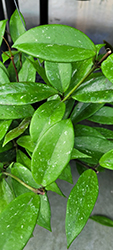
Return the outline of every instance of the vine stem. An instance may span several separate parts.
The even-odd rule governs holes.
[[[16,176],[15,176],[12,174],[7,172],[3,172],[1,173],[7,176],[9,176],[17,181],[31,191],[37,194],[39,194],[44,195],[45,193],[44,189],[42,188],[37,189],[30,186],[21,180]]]
[[[93,73],[94,70],[100,67],[101,64],[112,52],[110,49],[101,59],[99,62],[96,61],[92,68],[88,71],[86,75],[79,81],[81,82],[77,82],[79,83],[67,94],[67,97],[66,95],[62,101],[63,102],[65,102],[74,92],[84,81],[84,79],[85,81],[87,77],[92,73]]]

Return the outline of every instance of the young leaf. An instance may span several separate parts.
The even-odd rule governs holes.
[[[85,34],[78,30],[74,28],[64,25],[60,25],[54,24],[52,25],[45,25],[36,27],[28,31],[16,40],[15,44],[12,46],[15,48],[26,53],[35,57],[41,58],[45,60],[59,62],[69,62],[83,60],[85,59],[94,57],[96,53],[96,49],[94,44]]]
[[[56,182],[51,183],[50,185],[46,186],[46,190],[49,191],[51,191],[56,193],[64,197],[66,196],[62,193],[62,192],[58,186]]]
[[[0,105],[0,117],[1,121],[3,119],[7,120],[12,119],[20,119],[30,117],[33,115],[34,111],[33,107],[30,105],[22,105],[18,106],[10,105]]]
[[[71,167],[69,163],[68,162],[67,166],[66,166],[58,177],[59,179],[64,180],[72,184],[73,184],[72,174],[71,171]]]
[[[4,35],[6,25],[7,21],[8,20],[4,20],[0,21],[0,46],[1,46],[3,38],[2,38]]]
[[[111,150],[107,152],[100,158],[99,162],[102,167],[113,170],[113,149],[111,149]]]
[[[49,201],[46,192],[44,195],[40,195],[40,202],[41,202],[40,206],[40,210],[39,215],[37,220],[37,224],[42,227],[46,228],[47,230],[52,231],[51,228],[50,219],[51,221],[51,213]]]
[[[30,126],[30,134],[33,141],[36,142],[49,128],[50,127],[62,119],[63,116],[65,111],[65,104],[61,102],[53,100],[54,101],[49,101],[41,105],[35,112],[32,118]]]
[[[112,220],[106,216],[102,215],[93,215],[89,217],[91,219],[101,224],[106,226],[113,227],[113,220]]]
[[[3,179],[0,181],[0,213],[4,210],[7,205],[15,198],[15,196],[9,185],[6,181],[7,180]]]
[[[19,72],[18,77],[19,75],[19,81],[22,82],[29,82],[27,81],[31,82],[35,82],[36,75],[36,71],[31,62],[32,61],[27,60],[29,59],[27,57],[25,61],[22,66],[22,67]],[[33,61],[34,61],[32,57],[28,57]]]
[[[109,81],[113,83],[113,54],[109,55],[107,59],[102,62],[101,67],[103,73],[106,77],[107,79],[108,77]]]
[[[111,107],[105,106],[103,107],[94,114],[88,118],[88,120],[98,123],[112,125],[113,123],[113,108]]]
[[[9,131],[6,135],[4,139],[4,141],[3,146],[7,144],[8,142],[21,135],[28,127],[30,122],[30,118],[25,118],[19,125],[18,127],[14,128],[14,129]]]
[[[37,188],[41,187],[35,182],[35,181],[32,176],[32,175],[31,171],[21,164],[19,163],[15,163],[11,169],[11,173],[16,176],[21,180],[32,187]],[[12,183],[15,193],[16,196],[18,196],[24,193],[29,192],[29,189],[24,186],[14,179],[12,179]]]
[[[0,120],[0,140],[2,140],[8,129],[12,122],[12,120]]]
[[[26,82],[22,83],[18,82],[12,83],[12,81],[9,85],[8,83],[0,85],[0,104],[5,105],[21,105],[34,103],[45,99],[57,93],[57,91],[51,87],[48,86],[44,84],[38,83]]]
[[[20,12],[21,18],[20,17],[18,12],[17,9],[16,9],[12,15],[10,19],[9,26],[11,37],[14,43],[16,41],[18,37],[24,33],[25,33],[25,27],[22,25],[24,24],[25,25],[25,22],[23,17],[21,13]],[[22,21],[21,19],[22,17]],[[22,22],[23,20],[23,23]]]
[[[16,154],[16,159],[17,163],[20,163],[25,166],[29,169],[31,169],[31,161],[29,157],[20,150],[18,150]]]
[[[20,146],[25,148],[26,149],[27,149],[31,152],[33,152],[36,145],[29,135],[24,135],[26,136],[22,136],[16,141],[19,146],[20,144]]]
[[[76,184],[72,190],[69,196],[67,204],[66,217],[66,228],[67,246],[68,248],[76,237],[77,237],[84,227],[94,207],[95,203],[97,199],[98,193],[98,181],[96,173],[92,170],[87,170],[80,176]]]
[[[66,91],[69,86],[71,79],[72,72],[72,68],[71,63],[60,63],[50,62],[46,61],[45,64],[45,69],[47,77],[52,86],[60,92],[62,93]]]
[[[88,102],[95,103],[104,103],[108,102],[109,103],[113,101],[113,85],[108,79],[103,76],[100,76],[96,77],[95,75],[95,78],[92,78],[81,85],[73,95],[72,94],[73,99],[77,100],[81,102],[90,103]]]
[[[86,103],[78,102],[73,111],[70,117],[73,123],[77,123],[85,119],[86,119],[92,115],[99,110],[100,110],[100,108],[105,104],[94,103],[96,104],[90,103]]]
[[[34,178],[37,183],[43,185],[41,186],[46,186],[50,184],[56,180],[66,166],[70,160],[71,154],[73,148],[74,140],[74,136],[72,124],[70,120],[62,120],[51,127],[43,136],[39,141],[36,146],[32,156],[31,164],[31,168],[32,172]]]
[[[31,236],[32,233],[36,224],[37,219],[39,211],[40,203],[40,196],[30,192],[31,193],[26,193],[18,197],[11,202],[7,207],[0,215],[0,249],[11,250],[18,250],[23,249],[26,244]]]

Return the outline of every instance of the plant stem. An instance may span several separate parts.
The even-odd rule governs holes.
[[[65,102],[73,93],[83,82],[97,67],[95,64],[90,70],[89,72],[88,70],[88,72],[80,81],[67,95],[67,97],[66,95],[62,101],[63,102]]]
[[[39,194],[44,195],[45,193],[43,188],[41,188],[37,189],[30,186],[21,180],[16,176],[15,176],[12,174],[7,172],[3,172],[1,173],[7,176],[9,176],[17,181],[28,189],[37,194]]]

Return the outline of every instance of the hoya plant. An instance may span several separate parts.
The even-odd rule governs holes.
[[[65,220],[65,228],[68,248],[74,240],[80,233],[89,219],[90,218],[102,224],[113,227],[113,221],[105,216],[91,215],[98,196],[98,173],[105,169],[113,169],[113,132],[109,129],[113,122],[113,59],[112,48],[108,43],[95,45],[85,34],[74,28],[63,25],[45,25],[26,30],[24,18],[20,13],[21,19],[16,9],[11,18],[9,24],[10,35],[13,42],[12,48],[4,37],[5,29],[7,20],[0,21],[0,45],[4,39],[7,45],[8,49],[2,53],[2,62],[0,62],[0,249],[9,250],[22,250],[32,235],[36,224],[37,224],[51,231],[51,214],[48,196],[50,190],[64,196],[57,184],[56,180],[59,179],[72,183],[72,177],[70,161],[74,159],[80,177],[67,198],[67,204]],[[99,53],[100,49],[105,46],[106,50],[104,54]],[[37,73],[44,80],[39,82],[37,79]]]

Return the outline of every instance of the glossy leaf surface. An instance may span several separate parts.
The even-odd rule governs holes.
[[[31,63],[40,76],[41,76],[45,83],[47,83],[47,85],[51,85],[50,84],[48,80],[45,72],[45,68],[43,68],[42,64],[41,66],[38,60],[34,61],[34,62],[29,59]]]
[[[109,55],[111,56],[107,56],[109,57],[105,60],[103,62],[101,66],[102,71],[103,73],[109,80],[110,81],[113,83],[113,54]]]
[[[64,25],[60,25],[55,24],[51,25],[47,25],[39,26],[35,28],[31,29],[24,34],[17,40],[13,46],[15,48],[19,49],[19,50],[31,55],[35,57],[41,58],[45,60],[59,62],[69,62],[83,60],[87,58],[89,58],[94,57],[96,53],[96,49],[95,46],[91,40],[84,34],[80,31],[71,27]]]
[[[17,140],[17,144],[25,148],[26,150],[27,148],[30,152],[34,152],[33,151],[36,145],[33,141],[29,135],[24,135],[26,136],[22,136]]]
[[[37,183],[46,186],[50,184],[56,180],[66,166],[70,160],[71,154],[72,148],[73,150],[74,136],[72,124],[70,120],[62,120],[51,127],[43,136],[39,141],[36,146],[32,156],[31,167],[32,173],[34,178]]]
[[[39,215],[37,220],[37,224],[42,227],[46,228],[47,230],[52,231],[51,228],[51,213],[49,201],[46,192],[44,195],[40,195],[40,202],[41,202],[40,206],[40,210]]]
[[[15,198],[15,196],[9,185],[5,179],[1,179],[3,180],[0,180],[0,213],[4,210],[7,205]]]
[[[105,139],[105,137],[97,130],[93,127],[87,126],[88,125],[77,124],[77,126],[76,124],[74,128],[75,132],[75,137],[78,136],[86,136],[91,137],[89,136],[94,137],[101,138]]]
[[[17,106],[11,105],[0,105],[0,119],[7,119],[5,120],[12,119],[18,119],[22,118],[31,117],[33,115],[34,111],[33,107],[30,105],[21,105]]]
[[[113,170],[113,149],[111,149],[111,150],[107,152],[100,158],[99,162],[102,167]]]
[[[12,15],[9,23],[10,34],[11,34],[11,37],[14,43],[17,40],[18,37],[24,33],[25,33],[25,27],[23,26],[23,23],[24,23],[25,26],[25,22],[23,17],[22,14],[20,12],[21,18],[20,18],[19,14],[17,10],[15,10],[15,12]],[[23,20],[23,23],[22,23],[22,20]],[[22,18],[22,20],[21,19]]]
[[[107,139],[113,139],[113,131],[112,130],[100,127],[95,127],[95,129],[99,132]]]
[[[36,71],[29,59],[27,57],[25,61],[22,66],[22,67],[19,72],[18,77],[19,75],[19,81],[21,82],[25,81],[24,82],[30,81],[28,82],[35,82],[36,75]],[[32,57],[29,58],[33,61],[34,61]]]
[[[65,196],[60,189],[56,182],[54,182],[52,183],[46,187],[47,192],[48,191],[51,191],[56,193],[64,197],[65,197]]]
[[[21,105],[34,103],[45,99],[57,93],[57,91],[51,87],[44,85],[46,84],[37,83],[28,82],[30,83],[25,82],[23,83],[18,82],[20,83],[14,82],[16,83],[4,84],[0,85],[0,104],[5,105]]]
[[[113,101],[113,85],[108,79],[103,76],[97,76],[99,77],[92,78],[86,82],[81,85],[78,89],[72,96],[75,100],[77,100],[81,102],[90,103],[88,102],[95,103],[104,103],[108,102],[109,103]]]
[[[64,180],[72,184],[73,184],[72,173],[71,172],[71,168],[70,164],[68,164],[61,173],[58,177],[59,179]]]
[[[39,196],[33,193],[27,193],[18,197],[11,202],[5,210],[1,213],[0,218],[0,248],[6,250],[18,250],[23,249],[30,237],[34,229],[38,215],[39,211],[40,201]]]
[[[0,67],[0,84],[9,83],[10,82],[9,78],[7,74],[4,70],[4,69]]]
[[[0,22],[0,47],[3,39],[2,36],[4,36],[5,29],[7,21],[8,20],[3,20],[1,21]]]
[[[49,101],[41,105],[35,112],[32,118],[30,126],[30,134],[33,141],[36,142],[49,128],[57,122],[61,120],[64,114],[65,110],[65,104],[58,101],[52,100],[54,101]]]
[[[50,62],[46,61],[45,64],[45,69],[47,77],[52,86],[56,89],[62,93],[66,91],[69,86],[71,80],[72,68],[71,63],[60,63]]]
[[[99,110],[92,116],[88,118],[88,120],[99,123],[104,124],[112,125],[113,123],[113,108],[111,107],[103,106],[105,107],[103,107]]]
[[[90,219],[94,220],[94,221],[99,223],[105,226],[113,227],[113,220],[112,220],[106,216],[102,215],[94,215],[90,216]]]
[[[85,154],[74,148],[73,148],[71,156],[71,159],[75,159],[84,158],[90,158],[90,156],[86,154]]]
[[[96,173],[92,170],[87,170],[81,175],[76,184],[72,190],[69,196],[67,204],[66,219],[66,229],[67,245],[69,249],[69,247],[73,241],[78,235],[81,232],[85,225],[94,207],[95,203],[97,199],[98,193],[98,181]]]
[[[31,161],[29,157],[20,150],[18,150],[16,154],[16,160],[19,164],[20,163],[25,166],[29,169],[31,169]]]
[[[8,129],[11,124],[12,120],[0,120],[0,140],[2,140]]]
[[[30,118],[27,118],[25,119],[20,123],[18,127],[14,128],[14,129],[9,131],[6,135],[4,139],[4,141],[3,146],[7,144],[7,143],[15,138],[16,138],[22,134],[28,127],[30,122]]]

